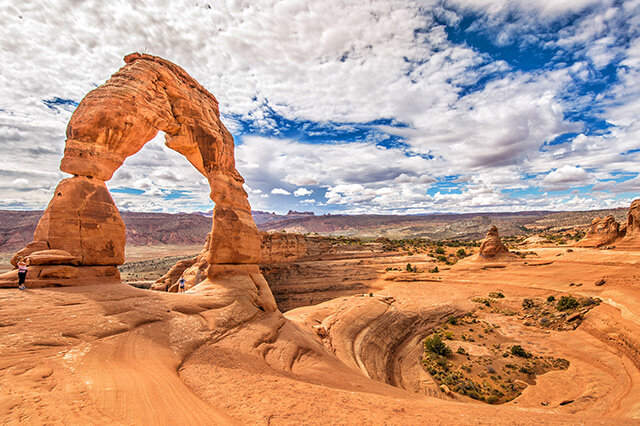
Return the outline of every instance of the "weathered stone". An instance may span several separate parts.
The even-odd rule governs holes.
[[[60,169],[75,176],[60,183],[35,232],[35,240],[43,244],[39,249],[64,250],[79,259],[79,265],[117,265],[124,262],[124,225],[105,185],[126,158],[136,153],[160,131],[164,132],[167,146],[184,155],[209,181],[211,188],[210,197],[215,203],[212,230],[206,253],[198,263],[199,272],[194,274],[194,280],[204,279],[202,266],[208,264],[257,264],[260,260],[261,237],[251,215],[247,194],[243,188],[244,181],[235,167],[233,138],[221,121],[217,99],[178,66],[164,59],[144,54],[135,53],[125,57],[126,64],[104,84],[88,93],[75,110],[67,126],[67,139]],[[36,250],[27,249],[19,253],[24,255]],[[49,264],[59,262],[51,257]]]
[[[48,250],[50,245],[45,241],[33,241],[35,242],[28,243],[25,248],[22,249],[12,256],[10,263],[15,267],[17,267],[17,263],[21,258],[25,258],[32,253],[38,251]]]
[[[510,253],[506,246],[501,241],[497,227],[492,226],[487,233],[487,234],[480,247],[479,253],[480,257],[485,258],[491,258],[502,255],[506,255],[510,254]]]
[[[602,247],[614,243],[618,238],[620,233],[619,224],[612,215],[602,218],[595,218],[592,222],[584,238],[577,243],[577,246],[584,247]]]
[[[79,176],[60,181],[53,197],[39,222],[35,232],[35,241],[46,241],[51,249],[63,250],[78,258],[80,265],[118,265],[124,263],[125,226],[104,182],[100,180]]]
[[[57,266],[49,266],[43,267],[37,278],[44,279],[58,278],[65,279],[74,279],[78,277],[78,271],[76,267],[65,265],[61,265]]]
[[[30,265],[75,265],[79,264],[80,259],[66,251],[53,249],[54,250],[43,250],[34,252],[27,256]]]
[[[289,233],[264,233],[262,239],[262,258],[261,262],[264,264],[290,262],[308,255],[306,238],[302,235]]]

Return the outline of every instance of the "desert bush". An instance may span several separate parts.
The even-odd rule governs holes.
[[[457,252],[456,255],[461,258],[466,257],[467,255],[467,253],[464,248],[460,248]]]
[[[561,311],[570,310],[578,307],[580,304],[574,297],[570,296],[561,296],[560,300],[558,301],[556,306],[557,310]]]
[[[513,345],[510,350],[510,351],[512,355],[524,358],[530,358],[532,355],[521,346],[519,345]]]
[[[493,298],[503,298],[505,297],[503,293],[499,292],[490,292],[488,296],[488,297]]]
[[[533,299],[531,299],[525,298],[522,303],[522,307],[526,309],[526,308],[530,308],[534,307],[535,303],[534,303]]]
[[[555,297],[552,295],[547,298],[547,302],[551,302],[550,303],[554,301],[555,301]]]
[[[424,345],[426,350],[432,353],[445,357],[451,355],[452,351],[442,340],[441,336],[439,334],[435,334],[430,337],[426,339]]]
[[[447,319],[447,321],[446,322],[451,325],[457,325],[459,323],[459,319],[457,317],[451,316]]]
[[[439,270],[437,266],[436,266],[428,271],[431,273],[439,273]]]
[[[443,247],[437,247],[435,251],[436,254],[439,254],[444,255],[445,253],[445,251]]]

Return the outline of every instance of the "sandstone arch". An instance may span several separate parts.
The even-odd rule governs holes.
[[[45,286],[48,280],[79,280],[86,276],[81,267],[93,268],[88,274],[110,279],[119,279],[115,266],[124,263],[125,227],[105,184],[128,157],[136,153],[160,131],[164,132],[167,146],[184,155],[208,180],[211,188],[210,197],[215,203],[207,260],[210,265],[225,265],[217,272],[242,270],[228,265],[256,265],[260,260],[261,237],[251,215],[247,194],[242,187],[244,180],[235,168],[233,137],[222,123],[216,98],[181,68],[164,59],[146,54],[134,53],[124,58],[126,64],[105,83],[87,94],[72,115],[67,128],[65,149],[60,169],[73,175],[59,184],[37,227],[33,242],[15,256],[29,256],[40,261],[29,279],[39,278]],[[57,272],[51,275],[51,268],[55,263]],[[249,269],[256,274],[257,267]]]

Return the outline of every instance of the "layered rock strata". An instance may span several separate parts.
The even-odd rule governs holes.
[[[209,234],[203,249],[198,256],[177,262],[165,275],[160,278],[151,286],[151,290],[177,292],[178,288],[177,283],[180,278],[184,278],[187,290],[194,287],[206,278],[210,263],[208,255],[210,251],[211,234]],[[261,264],[274,264],[292,262],[308,255],[306,237],[300,234],[278,233],[261,233]]]

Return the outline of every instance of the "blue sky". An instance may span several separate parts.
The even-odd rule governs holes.
[[[539,210],[581,210],[626,206],[640,194],[640,1],[463,0],[415,1],[364,0],[360,2],[285,0],[186,2],[90,2],[79,5],[69,0],[20,3],[0,0],[0,53],[0,144],[5,155],[0,167],[0,209],[44,209],[58,180],[66,176],[57,169],[64,145],[64,128],[75,106],[88,91],[102,83],[123,64],[121,57],[136,50],[158,55],[179,64],[219,98],[223,120],[235,137],[237,166],[244,177],[252,208],[266,211],[311,210],[317,213],[410,213]],[[120,209],[171,212],[210,210],[207,182],[181,156],[165,147],[161,134],[122,166],[108,184]]]

